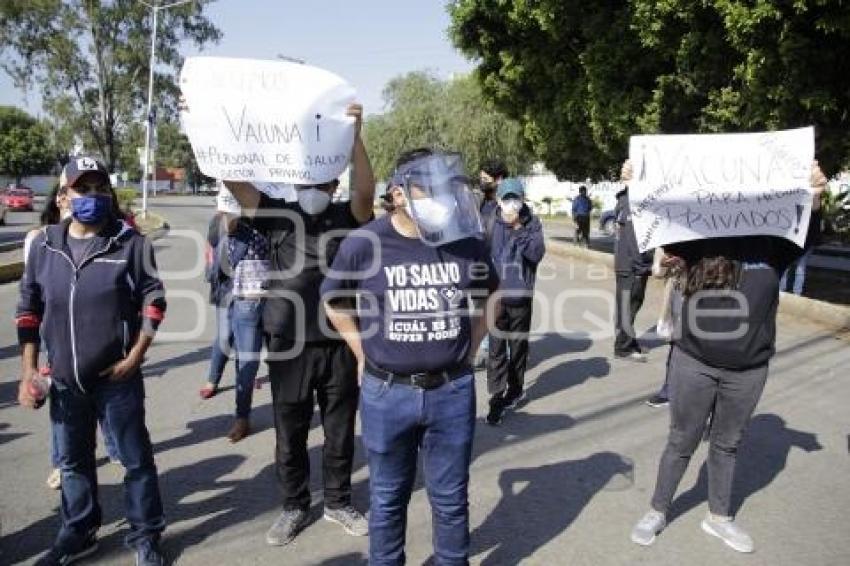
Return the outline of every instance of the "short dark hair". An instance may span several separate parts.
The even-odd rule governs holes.
[[[579,188],[579,192],[583,192],[581,191],[587,192],[587,187],[583,185],[582,184]]]
[[[487,160],[480,165],[480,170],[485,172],[486,174],[495,179],[501,179],[509,177],[509,172],[504,162],[500,160]]]

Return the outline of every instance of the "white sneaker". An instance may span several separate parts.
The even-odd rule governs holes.
[[[366,536],[368,533],[368,521],[364,515],[350,505],[335,509],[324,508],[324,519],[341,525],[347,533],[353,536]]]
[[[709,514],[701,523],[702,530],[711,535],[719,538],[730,547],[739,552],[744,553],[750,553],[754,551],[754,544],[752,538],[736,523],[731,518],[727,519],[717,519]]]
[[[46,481],[46,485],[51,489],[56,490],[60,489],[61,485],[61,470],[55,467],[49,475]]]
[[[640,519],[631,532],[631,539],[634,543],[645,546],[651,545],[654,541],[656,537],[666,526],[665,515],[653,509],[648,512]]]

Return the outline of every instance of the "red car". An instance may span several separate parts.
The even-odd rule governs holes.
[[[3,197],[3,202],[9,210],[20,211],[32,211],[34,197],[32,189],[25,187],[8,188]]]

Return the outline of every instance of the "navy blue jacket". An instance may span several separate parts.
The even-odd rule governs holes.
[[[516,230],[502,220],[500,210],[496,209],[491,226],[487,230],[490,243],[491,256],[496,267],[501,281],[500,290],[506,294],[501,301],[506,304],[517,304],[523,302],[523,296],[530,298],[535,285],[537,267],[545,253],[545,248],[542,224],[525,204],[519,213],[522,227]]]
[[[53,379],[67,386],[74,386],[85,392],[103,378],[99,374],[125,357],[135,342],[141,330],[152,336],[164,316],[166,306],[163,286],[157,275],[153,249],[149,241],[123,222],[114,220],[96,236],[93,251],[76,267],[66,243],[70,219],[61,223],[45,227],[33,241],[20,287],[20,298],[16,311],[19,343],[37,343],[44,337]]]

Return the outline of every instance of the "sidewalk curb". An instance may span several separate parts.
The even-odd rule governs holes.
[[[798,318],[817,323],[836,331],[842,331],[850,329],[850,307],[839,305],[782,292],[780,295],[779,314]],[[558,256],[590,263],[600,264],[613,269],[614,265],[614,255],[578,247],[553,240],[546,239],[546,250]]]
[[[20,279],[24,271],[24,265],[23,261],[16,261],[5,264],[0,264],[0,284],[3,284],[15,281]]]
[[[613,269],[614,267],[614,255],[610,253],[601,252],[568,244],[551,239],[546,239],[545,245],[547,251],[559,256],[603,265]]]
[[[19,241],[5,242],[0,245],[0,253],[6,252],[13,251],[17,249],[23,248],[24,240]]]
[[[0,284],[5,284],[19,280],[23,274],[24,270],[24,265],[23,261],[15,261],[4,264],[0,264]],[[168,235],[170,228],[168,223],[164,222],[162,226],[151,232],[146,236],[152,241],[156,241]]]

